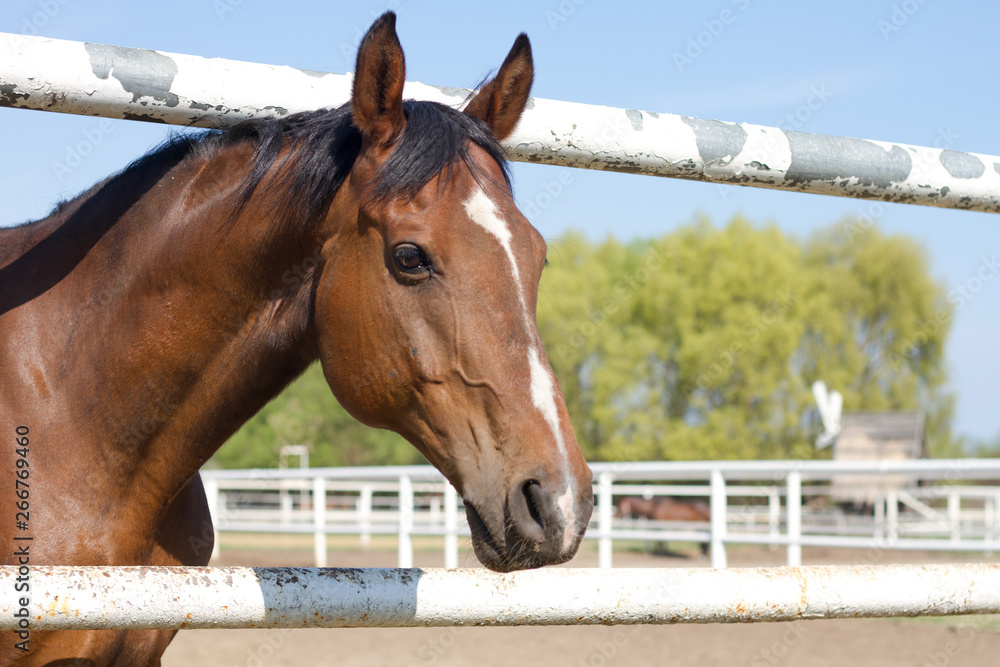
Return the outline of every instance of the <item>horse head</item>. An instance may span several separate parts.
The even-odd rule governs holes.
[[[328,231],[315,298],[315,320],[321,362],[329,384],[342,405],[362,423],[399,432],[450,480],[465,500],[475,554],[486,566],[502,572],[567,561],[575,554],[592,512],[592,478],[575,438],[560,389],[548,363],[535,323],[535,306],[547,245],[514,204],[500,142],[511,134],[527,103],[534,70],[528,38],[521,34],[494,79],[484,86],[462,112],[427,102],[403,102],[404,58],[390,12],[374,23],[359,48],[351,101],[354,126],[361,132],[361,150],[324,223]]]

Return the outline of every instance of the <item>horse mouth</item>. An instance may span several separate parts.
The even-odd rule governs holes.
[[[501,566],[502,561],[501,550],[495,542],[479,513],[472,504],[466,502],[466,513],[471,532],[474,553],[480,562],[489,569],[500,572],[511,571]]]
[[[475,506],[466,502],[466,513],[471,532],[474,553],[479,561],[488,569],[502,573],[535,568],[562,563],[571,559],[575,555],[576,547],[564,553],[559,553],[549,545],[517,535],[511,528],[511,522],[505,518],[503,524],[507,526],[502,544],[498,542]]]

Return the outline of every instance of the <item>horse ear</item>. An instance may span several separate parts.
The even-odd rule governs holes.
[[[398,136],[406,125],[403,111],[402,94],[405,78],[405,68],[404,55],[395,30],[396,15],[389,10],[374,22],[363,39],[358,52],[353,83],[352,102],[354,124],[376,144],[383,146],[391,144]]]
[[[512,133],[518,122],[528,100],[533,79],[533,63],[530,43],[527,36],[522,32],[517,38],[510,52],[497,73],[496,77],[483,86],[465,109],[465,113],[483,120],[492,130],[497,139],[502,140],[506,138]]]

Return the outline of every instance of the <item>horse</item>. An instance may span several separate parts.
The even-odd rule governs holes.
[[[639,517],[657,521],[697,521],[706,522],[710,521],[711,515],[709,506],[706,502],[698,500],[681,500],[665,496],[659,496],[648,499],[636,496],[624,496],[616,500],[615,505],[617,515],[624,518]],[[706,556],[708,552],[708,543],[701,543],[701,555]]]
[[[534,70],[529,39],[521,33],[498,71],[461,110],[430,102],[403,100],[404,56],[390,11],[374,22],[359,45],[350,101],[342,107],[241,122],[229,130],[179,135],[40,220],[0,232],[0,422],[5,440],[1,496],[30,508],[17,529],[13,515],[0,522],[5,564],[56,565],[207,565],[212,546],[211,521],[198,469],[242,424],[317,359],[335,397],[360,422],[400,433],[443,473],[464,499],[475,555],[486,567],[503,572],[566,562],[576,553],[592,511],[592,477],[571,427],[566,406],[537,331],[535,309],[547,244],[515,206],[502,140],[512,133],[528,101]],[[156,665],[175,630],[104,631],[7,633],[0,648],[0,664]]]

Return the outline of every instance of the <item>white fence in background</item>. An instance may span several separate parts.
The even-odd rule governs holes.
[[[712,567],[727,566],[727,544],[764,544],[787,549],[787,565],[800,566],[803,546],[864,549],[880,554],[888,550],[979,551],[989,556],[1000,548],[1000,458],[877,462],[779,461],[593,463],[595,511],[586,539],[597,540],[600,567],[612,567],[614,540],[702,542],[710,546]],[[207,470],[202,472],[217,531],[313,534],[316,566],[327,565],[327,536],[358,535],[361,548],[369,546],[372,535],[398,535],[398,566],[413,567],[413,537],[429,536],[442,538],[445,567],[458,567],[458,539],[469,535],[458,493],[430,466],[382,467],[279,470]],[[710,522],[655,521],[615,516],[614,500],[623,496],[706,497],[711,509]],[[829,482],[835,475],[904,475],[921,484],[910,489],[887,488],[873,508],[861,515],[845,511],[832,502]]]

